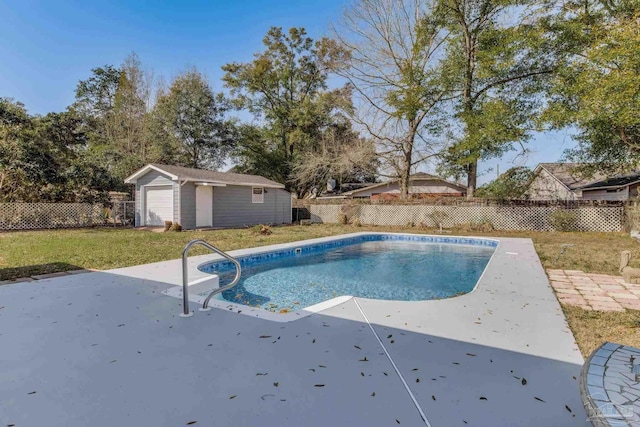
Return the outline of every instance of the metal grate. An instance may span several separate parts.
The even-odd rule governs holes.
[[[451,206],[421,205],[311,205],[310,208],[312,222],[337,223],[339,213],[346,214],[349,221],[359,220],[363,225],[386,225],[391,226],[422,225],[430,227],[448,227],[485,222],[491,224],[496,230],[520,230],[553,231],[550,216],[554,211],[569,211],[576,216],[575,226],[578,231],[617,232],[624,231],[625,211],[624,206],[581,206],[568,209],[560,206]]]
[[[24,230],[81,227],[100,225],[104,223],[103,208],[101,204],[76,203],[0,203],[0,230]]]

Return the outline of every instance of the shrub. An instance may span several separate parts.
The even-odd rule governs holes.
[[[413,221],[409,221],[405,226],[405,228],[411,228],[415,227],[415,223]]]
[[[447,212],[439,210],[437,210],[428,215],[430,218],[434,223],[436,227],[442,227],[444,222],[449,218],[449,214]]]
[[[483,218],[478,221],[474,221],[470,223],[462,225],[461,228],[466,231],[483,232],[490,232],[495,230],[492,221],[487,218]]]
[[[164,224],[164,231],[166,232],[170,230],[173,224],[173,222],[171,221],[165,221]]]
[[[548,215],[548,219],[554,229],[554,230],[563,232],[576,231],[577,229],[577,215],[573,212],[568,211],[564,210],[557,210]]]
[[[170,226],[169,231],[177,232],[181,232],[182,230],[182,226],[178,223],[174,223]]]
[[[351,226],[357,227],[361,227],[361,222],[358,218],[354,218],[356,219],[353,219],[351,223],[353,225]]]
[[[348,219],[347,215],[343,213],[339,213],[337,217],[337,220],[338,224],[346,225],[348,223]]]
[[[269,226],[265,225],[262,225],[259,232],[262,235],[270,235],[273,233]]]

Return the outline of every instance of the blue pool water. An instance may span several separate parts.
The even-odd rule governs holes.
[[[495,248],[485,243],[470,245],[384,240],[380,241],[356,241],[345,245],[258,261],[243,263],[242,279],[236,287],[221,294],[222,299],[233,302],[279,312],[295,311],[343,295],[350,295],[374,299],[410,301],[437,299],[450,297],[472,291]],[[232,281],[234,271],[228,267],[216,269],[214,263],[202,269],[211,272],[219,270],[221,286]]]

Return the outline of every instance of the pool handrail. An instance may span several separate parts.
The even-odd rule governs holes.
[[[187,243],[182,253],[182,270],[183,292],[183,313],[179,315],[182,317],[190,317],[194,314],[189,310],[188,285],[188,267],[187,263],[188,257],[188,253],[192,246],[199,244],[229,260],[236,266],[236,274],[233,280],[227,285],[212,290],[205,300],[200,311],[210,311],[209,302],[213,296],[232,288],[239,282],[242,270],[239,261],[235,258],[211,244],[201,239],[194,239]]]

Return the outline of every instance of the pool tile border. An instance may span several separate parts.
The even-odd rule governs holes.
[[[497,247],[499,242],[495,240],[464,237],[452,237],[444,236],[380,233],[369,233],[357,236],[341,238],[319,243],[311,243],[299,244],[306,241],[294,242],[294,247],[286,249],[262,252],[254,254],[241,256],[237,257],[242,267],[258,264],[269,260],[293,257],[299,254],[303,254],[316,253],[331,249],[369,241],[409,241],[425,243],[440,244],[470,245],[477,246]],[[219,260],[198,265],[198,269],[203,272],[211,274],[227,271],[234,268],[231,262],[224,260]]]

